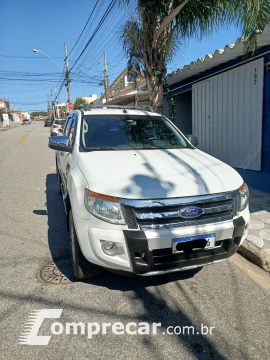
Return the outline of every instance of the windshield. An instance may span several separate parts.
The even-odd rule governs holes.
[[[131,149],[154,148],[158,149],[181,148],[191,148],[191,147],[184,137],[172,125],[169,120],[162,116],[136,115],[87,115],[83,118],[82,125],[81,145],[87,150],[96,149],[116,149]]]
[[[56,120],[55,119],[54,124],[59,125],[63,125],[65,122],[65,120]]]

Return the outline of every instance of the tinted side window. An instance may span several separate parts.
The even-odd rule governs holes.
[[[76,134],[77,120],[76,116],[75,115],[71,126],[69,136],[68,134],[69,138],[69,145],[72,146],[74,145],[75,138]]]
[[[67,136],[68,136],[69,132],[72,122],[73,118],[71,117],[69,118],[68,118],[66,126],[64,131],[64,135]]]

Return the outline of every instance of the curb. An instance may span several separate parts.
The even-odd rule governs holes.
[[[240,254],[247,259],[267,272],[270,273],[270,250],[269,252],[259,248],[253,244],[246,240],[245,240],[243,244],[239,247],[238,252]]]

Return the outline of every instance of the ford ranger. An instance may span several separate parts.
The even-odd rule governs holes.
[[[246,237],[249,224],[248,188],[241,177],[234,169],[217,159],[197,149],[197,137],[190,135],[184,136],[168,118],[143,107],[99,106],[84,105],[84,109],[73,111],[69,115],[62,133],[49,139],[49,148],[56,150],[56,167],[59,191],[63,198],[70,238],[72,266],[75,276],[79,279],[97,276],[102,267],[113,271],[147,276],[185,270],[223,261],[235,253]]]

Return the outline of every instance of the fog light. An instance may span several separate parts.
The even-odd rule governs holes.
[[[142,259],[145,257],[145,252],[135,252],[134,254],[135,258]]]
[[[100,240],[101,244],[102,251],[107,255],[113,256],[117,255],[121,255],[124,254],[124,249],[122,245],[117,243],[115,243],[111,241]]]
[[[110,250],[114,247],[114,243],[110,241],[104,241],[103,240],[102,245],[105,251],[106,250]]]

